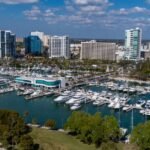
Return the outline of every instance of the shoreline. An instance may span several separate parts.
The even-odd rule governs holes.
[[[121,78],[123,77],[108,77],[109,79],[118,80],[116,81],[121,81],[134,82],[141,84],[150,84],[150,81],[144,81],[136,79],[132,79],[125,77]]]

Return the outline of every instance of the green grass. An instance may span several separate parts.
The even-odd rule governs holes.
[[[45,130],[46,129],[34,128],[33,129],[33,130],[30,135],[31,135],[36,143],[40,144],[43,149],[46,150],[96,150],[95,146],[93,145],[88,145],[81,142],[79,141],[81,140],[77,139],[74,137],[61,132]]]
[[[33,138],[35,143],[39,144],[42,149],[43,150],[100,150],[100,148],[96,149],[95,146],[96,145],[91,145],[85,144],[81,142],[80,141],[80,140],[75,137],[72,136],[62,132],[46,130],[46,129],[37,128],[33,128],[32,132],[30,134]],[[118,149],[121,150],[138,150],[136,146],[129,144],[125,144],[127,145],[120,143],[116,145],[118,145]]]

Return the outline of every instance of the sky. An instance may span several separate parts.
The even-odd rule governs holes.
[[[24,37],[30,34],[31,31],[42,31],[49,35],[67,35],[73,38],[90,38],[97,39],[95,38],[104,39],[123,39],[125,35],[124,36],[124,31],[127,29],[138,27],[142,28],[143,35],[143,39],[150,39],[150,0],[0,0],[0,30],[10,30],[15,33],[16,33],[17,37]]]

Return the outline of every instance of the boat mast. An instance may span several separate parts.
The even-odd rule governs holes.
[[[132,108],[131,121],[131,129],[133,130],[134,125],[133,114],[133,108]],[[133,105],[133,104],[132,103],[132,105]]]
[[[119,129],[121,124],[120,115],[120,97],[119,99]]]

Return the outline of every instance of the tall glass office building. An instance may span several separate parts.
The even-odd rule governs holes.
[[[33,35],[29,36],[28,37],[24,39],[25,44],[25,48],[26,54],[40,55],[42,50],[42,43],[41,39],[37,36],[31,36]]]
[[[140,59],[141,44],[142,34],[142,30],[140,28],[136,28],[134,29],[126,30],[125,33],[126,38],[125,41],[125,46],[127,53],[126,52],[126,57],[131,60],[136,60]]]
[[[13,57],[15,56],[16,48],[16,38],[15,34],[14,34],[10,31],[0,30],[0,58],[4,58]]]

